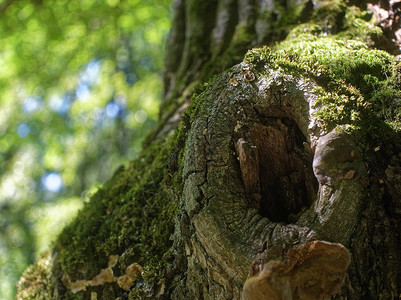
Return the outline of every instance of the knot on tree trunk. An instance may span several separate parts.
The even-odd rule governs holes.
[[[261,74],[244,63],[218,77],[196,98],[189,125],[184,153],[183,180],[183,209],[188,217],[184,218],[176,237],[177,242],[183,243],[188,263],[186,272],[198,280],[204,273],[212,274],[215,281],[211,283],[205,276],[205,282],[186,281],[186,287],[176,288],[190,290],[195,297],[205,297],[201,291],[203,284],[208,286],[207,296],[216,299],[240,299],[249,266],[256,254],[261,252],[265,244],[268,249],[283,245],[299,245],[318,239],[341,242],[345,247],[357,221],[357,214],[363,195],[364,166],[353,137],[336,128],[329,133],[322,128],[314,116],[318,96],[313,91],[316,85],[313,81],[266,67]],[[298,267],[277,265],[266,267],[267,273],[276,268],[294,270]],[[243,75],[243,69],[254,73],[254,80],[248,81]],[[329,159],[338,152],[343,154],[338,161]],[[343,142],[349,144],[346,149],[340,149]],[[338,148],[333,153],[330,149],[333,145]]]

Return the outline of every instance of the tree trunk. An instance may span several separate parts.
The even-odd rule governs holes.
[[[392,56],[400,52],[401,5],[399,1],[365,3],[348,1],[175,0],[173,24],[167,47],[164,99],[161,108],[159,126],[147,139],[141,157],[126,168],[121,168],[92,198],[73,223],[64,230],[51,253],[26,271],[18,284],[20,299],[143,299],[241,299],[243,286],[254,260],[263,256],[263,267],[272,256],[285,265],[290,287],[288,297],[279,299],[318,299],[336,294],[335,299],[394,299],[401,296],[401,223],[401,149],[399,128],[401,123],[401,62]],[[304,269],[298,265],[291,266],[291,250],[300,253],[312,245],[334,245],[348,248],[351,259],[342,288],[329,292],[302,294],[291,279]],[[373,13],[378,24],[373,26]],[[312,274],[315,281],[321,275]],[[285,289],[273,283],[273,288]]]

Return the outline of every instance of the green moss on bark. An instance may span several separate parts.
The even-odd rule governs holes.
[[[127,266],[135,262],[143,267],[144,272],[137,281],[156,288],[160,277],[166,276],[159,272],[166,269],[169,249],[172,245],[170,237],[173,232],[176,206],[173,189],[178,188],[172,185],[174,181],[177,170],[172,169],[169,164],[177,142],[176,136],[170,136],[163,141],[155,142],[145,151],[143,156],[132,163],[130,167],[126,169],[122,168],[116,172],[112,179],[96,192],[82,210],[76,220],[69,225],[61,234],[55,247],[60,277],[67,274],[72,282],[78,280],[89,280],[98,274],[100,270],[107,267],[108,257],[115,254],[120,255],[119,262],[113,270],[116,275],[121,275]]]
[[[314,93],[318,96],[316,116],[329,131],[337,125],[346,125],[348,129],[353,130],[362,138],[360,141],[368,147],[374,147],[397,134],[401,123],[400,114],[401,92],[399,88],[400,68],[394,57],[385,51],[369,49],[368,45],[361,40],[355,40],[341,39],[348,35],[349,31],[345,31],[333,36],[318,35],[313,31],[317,28],[311,28],[312,32],[289,36],[285,41],[271,48],[265,47],[251,50],[245,55],[244,62],[262,73],[265,66],[282,71],[287,74],[297,74],[313,79],[318,85]],[[351,29],[356,31],[359,23],[350,25]],[[377,29],[372,29],[365,34],[369,35]],[[299,27],[304,28],[305,24]],[[294,32],[298,31],[297,27]]]
[[[31,265],[23,274],[17,285],[19,292],[16,297],[16,299],[21,300],[37,299],[39,300],[54,299],[55,297],[54,293],[55,281],[54,277],[52,277],[51,265],[51,257],[49,251],[41,257],[35,265]]]

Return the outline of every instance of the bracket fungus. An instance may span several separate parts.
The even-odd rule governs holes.
[[[256,259],[251,266],[249,274],[243,289],[243,300],[261,300],[265,299],[274,300],[287,300],[294,299],[307,300],[322,299],[335,295],[340,289],[343,283],[348,266],[350,262],[350,256],[348,250],[340,244],[336,244],[323,241],[314,241],[287,249],[281,248],[282,255],[277,255],[281,249],[275,248],[271,249],[260,258]],[[267,261],[269,257],[275,257],[275,259]]]

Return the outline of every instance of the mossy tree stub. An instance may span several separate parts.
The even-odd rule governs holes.
[[[41,285],[53,285],[52,289],[45,289],[48,297],[75,298],[97,298],[224,299],[239,299],[252,261],[265,250],[304,244],[316,239],[343,244],[351,253],[351,261],[344,286],[337,296],[352,299],[392,299],[401,294],[400,219],[400,129],[400,62],[387,52],[371,49],[380,47],[380,41],[391,42],[370,19],[364,3],[359,9],[344,1],[297,1],[297,5],[280,1],[207,1],[197,8],[197,1],[175,1],[175,21],[169,46],[171,63],[166,69],[166,98],[162,105],[160,125],[144,145],[143,156],[126,169],[122,169],[98,192],[76,220],[61,235],[54,249],[46,271],[30,269],[20,282],[20,299],[39,298]],[[122,277],[135,262],[144,272],[134,277],[128,289],[122,289],[115,280],[92,286],[100,272],[107,269],[112,280]],[[62,280],[68,277],[70,281],[85,280],[92,283],[74,294]],[[118,255],[115,267],[108,267],[109,257]],[[212,8],[217,11],[203,19],[205,11]],[[252,49],[246,54],[245,49],[265,44],[272,46]],[[270,45],[288,35],[287,40],[275,46]],[[199,19],[208,21],[193,25],[188,22]],[[195,88],[197,82],[205,82],[214,74],[220,74]],[[235,5],[227,9],[225,2]],[[244,61],[235,60],[244,55]]]

